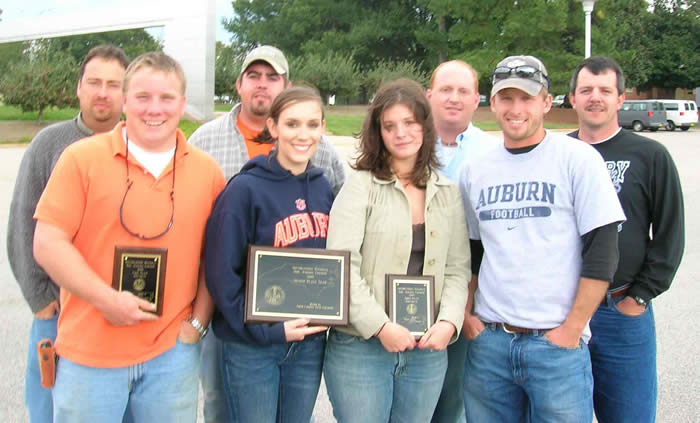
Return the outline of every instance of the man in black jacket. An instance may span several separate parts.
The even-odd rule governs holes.
[[[589,57],[576,68],[571,81],[570,98],[579,120],[579,130],[570,134],[592,145],[603,156],[627,219],[618,229],[620,258],[618,268],[609,291],[590,322],[592,337],[589,345],[594,379],[594,410],[599,423],[655,422],[657,391],[655,322],[650,301],[668,289],[681,261],[684,247],[684,206],[679,176],[669,152],[658,142],[621,129],[618,123],[617,113],[624,101],[624,78],[621,68],[613,59],[605,57]]]

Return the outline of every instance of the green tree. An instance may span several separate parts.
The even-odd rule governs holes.
[[[480,75],[480,92],[488,93],[491,85],[488,77],[499,60],[507,56],[526,54],[539,57],[549,69],[552,93],[565,93],[573,70],[584,57],[584,16],[580,1],[574,0],[272,0],[267,1],[233,0],[235,16],[225,22],[234,42],[244,51],[260,44],[272,44],[281,48],[287,55],[297,57],[325,56],[343,53],[351,56],[361,72],[377,74],[386,72],[387,63],[413,63],[418,70],[429,72],[445,59],[462,59],[472,64]],[[597,0],[592,18],[592,54],[613,56],[624,68],[629,86],[691,87],[700,84],[697,47],[700,43],[700,16],[698,0],[654,0],[652,14],[647,0]],[[376,82],[363,84],[369,91]],[[362,79],[371,80],[369,75]]]
[[[31,59],[16,62],[10,65],[8,71],[0,80],[0,90],[3,94],[5,103],[18,106],[23,112],[38,111],[38,120],[41,121],[44,111],[47,107],[54,106],[60,107],[75,106],[77,102],[75,91],[78,71],[78,67],[74,59],[69,54],[57,53],[51,56],[40,54]]]
[[[420,5],[429,11],[432,17],[426,25],[418,30],[419,40],[430,50],[438,50],[447,47],[449,59],[460,58],[472,64],[479,74],[480,91],[487,94],[491,86],[489,76],[496,64],[506,56],[527,54],[536,56],[544,62],[550,74],[550,91],[557,93],[567,92],[572,71],[584,56],[584,16],[580,2],[573,0],[494,0],[487,2],[476,0],[464,0],[457,2],[449,0],[421,0]],[[646,0],[599,0],[595,7],[592,29],[592,53],[613,56],[619,61],[628,74],[633,74],[632,81],[646,80],[649,65],[644,60],[646,50],[643,26],[643,20],[646,12]]]
[[[13,63],[23,60],[25,52],[29,47],[29,42],[13,42],[11,43],[4,43],[0,44],[0,75],[4,75],[7,71],[9,66]]]
[[[162,51],[163,48],[162,43],[154,38],[147,32],[143,29],[126,30],[86,34],[70,36],[37,40],[35,47],[38,50],[50,55],[60,52],[65,53],[73,57],[76,62],[80,64],[85,56],[92,47],[102,44],[111,44],[123,49],[128,57],[132,59],[143,53],[150,51]]]
[[[615,58],[621,66],[626,76],[626,86],[631,87],[640,86],[647,81],[654,63],[649,60],[650,41],[648,37],[649,29],[647,24],[649,13],[647,9],[648,5],[647,0],[601,0],[596,3],[592,19],[592,54],[609,56]],[[581,34],[577,37],[580,50],[583,51],[583,28],[581,28]]]
[[[649,52],[652,65],[646,83],[642,84],[643,88],[653,87],[676,88],[692,88],[700,85],[700,53],[697,48],[700,44],[700,5],[695,1],[671,0],[654,0],[653,5],[653,12],[647,21],[650,30],[649,37]]]
[[[229,45],[216,41],[215,60],[215,96],[236,96],[235,82],[239,75],[242,63],[240,57],[235,54],[233,48]]]
[[[452,2],[445,0],[424,1],[426,6],[435,16],[444,16],[449,59],[456,58],[469,62],[479,73],[480,91],[487,93],[490,88],[489,75],[499,61],[508,55],[533,55],[541,59],[548,68],[552,92],[565,91],[572,65],[578,57],[574,52],[566,50],[568,40],[564,35],[569,29],[569,0],[495,0],[487,2],[476,0],[466,0],[458,2]],[[584,16],[578,7],[582,22]],[[427,35],[421,39],[429,39]]]
[[[286,55],[299,57],[303,55],[349,53],[362,71],[370,69],[380,60],[411,60],[421,64],[427,53],[422,45],[417,42],[416,29],[423,25],[428,16],[418,5],[418,0],[273,0],[267,1],[233,0],[234,17],[225,21],[225,26],[232,34],[233,42],[249,49],[260,44],[272,44],[284,51]]]
[[[319,91],[324,102],[327,102],[329,94],[341,97],[351,96],[359,92],[360,80],[357,66],[350,54],[339,54],[326,55],[312,54],[290,59],[290,70],[290,75],[295,84],[307,83],[315,86]]]

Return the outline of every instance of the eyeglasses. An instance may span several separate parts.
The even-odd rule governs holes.
[[[545,86],[549,90],[549,82],[548,78],[541,70],[529,65],[523,65],[512,68],[503,66],[495,68],[492,74],[492,85],[499,81],[511,78],[515,78],[528,79],[539,83]]]
[[[126,177],[127,187],[122,200],[119,211],[121,225],[127,233],[142,240],[152,240],[160,238],[169,232],[173,224],[174,212],[174,198],[175,176],[175,169],[177,149],[177,142],[173,156],[173,164],[172,185],[170,193],[171,211],[171,215],[167,227],[159,234],[151,236],[147,236],[133,231],[128,228],[124,220],[123,213],[124,204],[128,193],[134,181],[129,179],[129,167],[128,162],[129,148],[128,150],[129,141],[127,137],[126,142],[126,156],[125,160],[126,166]]]

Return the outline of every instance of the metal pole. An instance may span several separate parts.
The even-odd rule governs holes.
[[[585,11],[585,58],[589,58],[591,55],[591,11]]]
[[[585,58],[590,57],[591,53],[591,14],[594,9],[594,5],[596,0],[577,0],[582,3],[582,7],[585,15]]]

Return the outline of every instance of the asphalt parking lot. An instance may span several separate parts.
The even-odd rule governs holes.
[[[674,157],[682,180],[685,199],[686,242],[684,258],[671,290],[654,301],[658,341],[659,398],[657,416],[659,423],[671,422],[676,423],[700,421],[700,366],[696,363],[700,353],[700,345],[693,337],[700,332],[698,301],[700,297],[700,230],[700,224],[694,219],[700,206],[700,130],[696,128],[686,132],[660,132],[643,134],[664,143]],[[4,358],[0,370],[0,396],[3,400],[0,406],[0,422],[14,423],[27,421],[23,400],[23,378],[26,356],[26,345],[31,316],[9,267],[5,245],[7,226],[8,210],[17,171],[24,148],[0,148],[0,236],[3,246],[0,250],[0,307],[3,317],[0,327],[0,353]],[[316,423],[334,422],[327,398],[322,394],[319,398],[314,419]],[[346,158],[352,154],[354,146],[352,139],[339,137],[332,140]]]

